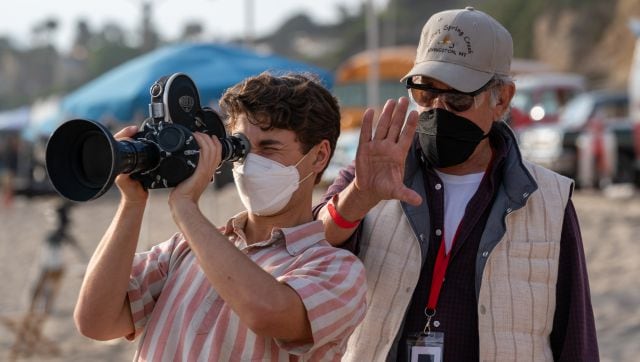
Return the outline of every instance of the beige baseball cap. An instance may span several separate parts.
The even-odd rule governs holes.
[[[413,68],[409,72],[401,81],[405,81],[408,77],[416,75],[424,75],[445,83],[455,89],[464,92],[471,92],[483,87],[495,74],[509,75],[511,62],[513,55],[513,42],[510,33],[499,23],[495,19],[483,12],[470,7],[463,9],[442,11],[431,16],[423,28]]]

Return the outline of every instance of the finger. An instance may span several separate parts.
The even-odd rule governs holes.
[[[408,151],[410,147],[414,137],[417,128],[418,120],[418,112],[414,110],[415,111],[411,111],[407,117],[407,120],[399,136],[398,141],[399,146],[404,150]]]
[[[138,131],[138,127],[134,125],[135,126],[128,126],[124,128],[115,134],[114,137],[116,139],[130,138],[134,136]]]
[[[213,157],[212,154],[213,154],[212,147],[212,142],[210,138],[206,135],[199,132],[194,133],[194,137],[196,140],[200,149],[199,164],[208,165],[211,161]]]
[[[213,174],[220,161],[220,144],[216,136],[211,136],[204,134],[200,134],[199,136],[203,145],[205,154],[205,160],[204,160],[207,171],[209,174]]]
[[[198,160],[197,164],[196,171],[200,168],[200,165],[206,163],[206,159],[208,158],[208,154],[206,142],[204,141],[199,133],[193,133],[193,137],[195,140],[197,144],[199,149],[198,152]]]
[[[401,97],[398,101],[393,113],[390,125],[387,134],[387,138],[393,141],[397,141],[400,132],[403,126],[407,111],[409,103],[408,99],[405,97]]]
[[[214,147],[213,152],[214,160],[213,165],[214,163],[214,168],[216,168],[220,165],[222,157],[222,147],[220,141],[218,137],[214,135],[215,136],[211,136],[212,143]]]
[[[198,162],[194,174],[191,178],[191,185],[196,187],[196,189],[202,189],[206,183],[210,182],[215,168],[212,164],[213,156],[213,148],[211,139],[206,135],[198,132],[193,134],[200,148],[200,152]]]
[[[396,104],[395,100],[390,99],[386,101],[386,102],[381,113],[376,126],[375,133],[373,139],[377,140],[381,140],[386,138],[390,124],[394,108],[395,108]]]
[[[374,109],[367,109],[363,116],[360,134],[359,141],[359,147],[364,145],[371,141],[372,137],[372,126],[374,115]]]

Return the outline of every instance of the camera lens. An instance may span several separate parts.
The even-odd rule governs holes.
[[[101,196],[110,188],[118,174],[147,170],[156,167],[159,161],[159,153],[157,147],[151,143],[132,140],[128,141],[116,141],[107,129],[102,124],[92,121],[80,119],[76,119],[67,122],[56,129],[49,139],[46,150],[46,167],[50,180],[54,187],[62,196],[74,201],[87,201]]]
[[[76,150],[71,151],[80,157],[80,162],[75,164],[74,168],[74,174],[78,181],[92,188],[99,187],[107,182],[110,170],[103,166],[109,163],[110,146],[108,140],[99,133],[91,131],[83,137],[81,137],[77,142]]]
[[[250,150],[250,142],[244,134],[240,133],[236,133],[231,136],[220,139],[222,147],[221,154],[221,162],[235,162],[244,159]]]

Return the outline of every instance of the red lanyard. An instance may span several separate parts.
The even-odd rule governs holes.
[[[447,255],[446,250],[446,246],[444,232],[443,232],[434,267],[431,286],[427,305],[424,312],[427,319],[425,326],[422,333],[425,335],[431,334],[431,320],[436,312],[436,307],[441,289],[449,262],[457,236],[457,230],[455,236],[454,236],[451,250]]]
[[[441,241],[435,263],[430,291],[427,305],[425,310],[427,314],[431,314],[435,313],[436,307],[449,262],[457,236],[459,229],[458,228],[452,242],[452,246],[450,252],[446,254],[445,234],[443,229]]]

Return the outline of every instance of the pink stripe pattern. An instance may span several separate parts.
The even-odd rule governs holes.
[[[313,342],[305,344],[286,343],[269,337],[260,336],[251,331],[218,295],[206,278],[187,242],[181,234],[176,234],[168,240],[153,247],[150,251],[136,254],[128,291],[135,331],[128,339],[140,339],[134,361],[339,361],[345,350],[348,337],[362,320],[366,310],[366,284],[364,266],[354,255],[344,250],[332,247],[325,239],[321,222],[315,221],[292,228],[273,228],[270,240],[247,245],[242,231],[247,219],[246,212],[231,219],[221,231],[243,253],[279,281],[287,284],[297,292],[306,308],[313,335]]]

